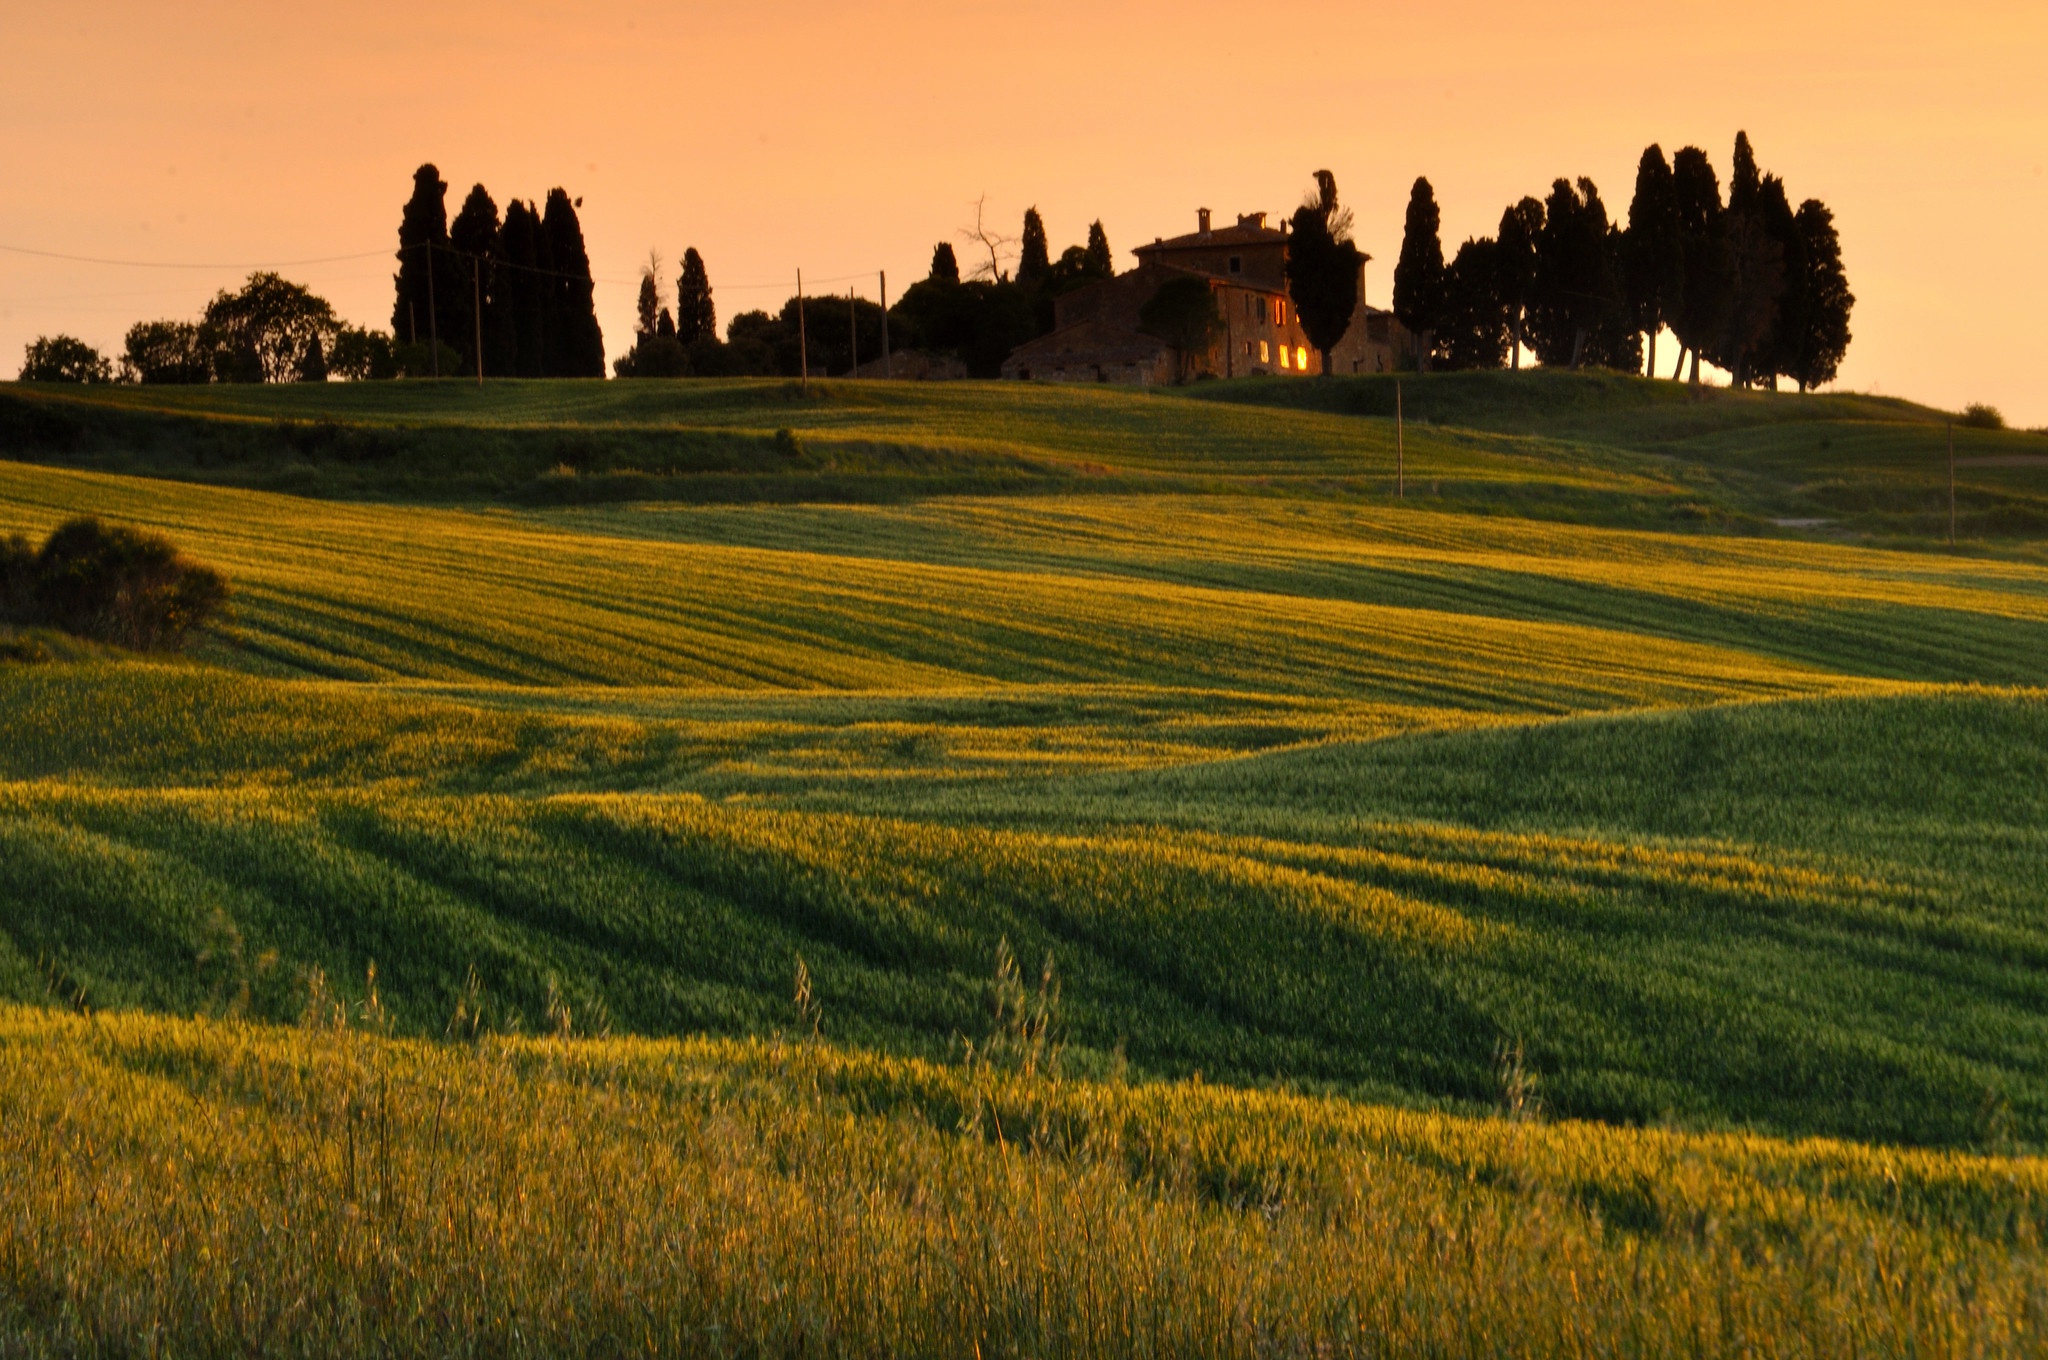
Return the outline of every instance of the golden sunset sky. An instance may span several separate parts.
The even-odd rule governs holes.
[[[1613,213],[1624,212],[1643,145],[1703,145],[1725,179],[1733,133],[1747,129],[1763,166],[1835,209],[1857,307],[1841,385],[1952,405],[1989,400],[2019,424],[2048,425],[2048,392],[2031,340],[2048,309],[2048,3],[1988,0],[1546,6],[1492,0],[1409,6],[1294,0],[1007,3],[522,3],[103,3],[59,5],[0,0],[0,247],[211,267],[168,269],[73,263],[0,250],[0,374],[36,334],[68,330],[113,353],[133,320],[195,314],[255,264],[362,255],[287,268],[359,324],[388,325],[396,225],[415,165],[431,159],[450,183],[449,210],[480,179],[501,204],[561,185],[581,197],[609,353],[628,343],[636,272],[652,247],[672,262],[691,244],[706,257],[721,315],[780,304],[799,265],[824,287],[875,293],[874,271],[887,269],[892,296],[924,273],[934,241],[953,239],[981,194],[1005,231],[1036,203],[1059,251],[1101,217],[1123,266],[1140,241],[1193,229],[1195,209],[1288,211],[1321,166],[1333,169],[1370,253],[1369,299],[1385,306],[1409,184],[1427,174],[1443,206],[1446,254],[1468,234],[1491,233],[1505,204],[1561,175],[1594,177]]]

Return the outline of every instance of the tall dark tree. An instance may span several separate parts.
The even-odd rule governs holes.
[[[1762,370],[1769,371],[1773,336],[1786,277],[1784,221],[1775,223],[1768,192],[1746,132],[1738,131],[1734,144],[1724,229],[1725,249],[1723,264],[1727,303],[1719,333],[1706,354],[1727,370],[1736,386],[1748,386]]]
[[[1848,287],[1832,212],[1818,200],[1807,199],[1794,216],[1803,247],[1805,307],[1790,374],[1803,392],[1833,381],[1851,338],[1849,320],[1855,299]]]
[[[1085,249],[1085,275],[1092,279],[1105,279],[1113,277],[1115,273],[1114,260],[1103,224],[1099,219],[1091,224]]]
[[[1508,329],[1511,367],[1519,369],[1529,308],[1532,303],[1535,278],[1537,243],[1545,223],[1543,204],[1535,198],[1525,197],[1504,211],[1495,241],[1496,293],[1503,307]]]
[[[1737,132],[1733,150],[1728,195],[1727,210],[1732,213],[1754,210],[1761,190],[1761,175],[1754,156],[1753,149],[1745,131]]]
[[[1498,284],[1501,271],[1495,238],[1478,238],[1465,241],[1446,270],[1444,299],[1436,345],[1444,366],[1451,369],[1497,369],[1505,365],[1509,343],[1509,325]]]
[[[144,384],[202,384],[211,381],[212,365],[208,338],[202,335],[200,327],[190,322],[167,320],[137,323],[126,333],[122,369],[124,379]]]
[[[1043,286],[1051,274],[1052,268],[1047,237],[1042,218],[1034,206],[1025,211],[1015,282],[1028,289],[1037,289]]]
[[[1625,249],[1627,298],[1634,325],[1648,335],[1648,365],[1650,376],[1655,376],[1657,339],[1662,329],[1682,309],[1685,266],[1674,175],[1659,145],[1651,144],[1642,154],[1630,207]]]
[[[1758,212],[1768,234],[1779,246],[1783,269],[1775,314],[1760,356],[1751,367],[1775,391],[1780,376],[1795,378],[1800,341],[1807,325],[1807,275],[1805,245],[1781,177],[1765,174],[1761,183]]]
[[[1334,176],[1327,170],[1316,171],[1318,187],[1292,215],[1286,266],[1287,284],[1302,328],[1320,354],[1324,376],[1332,375],[1331,351],[1347,331],[1357,311],[1365,256],[1349,238],[1350,214],[1339,204]]]
[[[551,259],[539,218],[528,204],[515,198],[508,204],[500,234],[500,255],[495,305],[502,309],[504,329],[509,351],[503,371],[522,377],[540,377],[549,374],[547,363],[551,276]]]
[[[950,243],[941,242],[934,247],[928,278],[931,282],[957,284],[961,281],[959,267],[955,251]]]
[[[1576,186],[1564,179],[1556,180],[1545,203],[1545,226],[1539,235],[1530,328],[1539,359],[1546,365],[1579,367],[1590,358],[1599,361],[1601,353],[1588,354],[1588,342],[1622,310],[1609,239],[1609,223],[1595,184],[1583,177]]]
[[[450,320],[441,322],[442,339],[463,356],[464,372],[476,373],[478,332],[490,329],[495,263],[501,226],[497,206],[483,185],[477,183],[469,192],[449,229],[450,253],[446,261],[455,284]],[[484,338],[486,369],[493,345],[492,338]],[[480,302],[484,310],[480,316],[476,309]]]
[[[1581,362],[1625,373],[1641,373],[1645,364],[1641,328],[1628,302],[1625,282],[1628,256],[1626,234],[1618,222],[1610,222],[1607,226],[1604,248],[1604,270],[1609,294],[1607,305],[1596,309]],[[1598,205],[1600,218],[1605,221],[1606,213],[1589,183],[1584,182],[1590,205]]]
[[[1681,368],[1688,352],[1692,355],[1691,380],[1697,385],[1701,352],[1715,344],[1725,322],[1728,305],[1726,218],[1719,181],[1705,152],[1696,147],[1685,147],[1673,157],[1673,198],[1683,265],[1682,304],[1668,320],[1682,347],[1678,362]]]
[[[575,207],[565,190],[558,187],[549,192],[542,218],[542,233],[548,243],[552,269],[546,349],[549,375],[563,377],[604,377],[604,346],[594,307],[594,291],[587,251]]]
[[[658,323],[661,309],[659,283],[655,266],[651,263],[642,269],[640,284],[636,299],[636,318],[635,333],[636,341],[644,341],[658,335]]]
[[[399,230],[399,270],[394,279],[396,294],[392,323],[394,335],[406,343],[426,344],[434,333],[447,338],[439,322],[453,298],[452,279],[445,253],[449,243],[445,202],[447,186],[432,163],[426,163],[415,170],[412,193],[403,210]]]
[[[685,250],[677,286],[676,332],[678,341],[687,346],[705,340],[715,340],[717,331],[716,313],[707,271],[699,253],[693,246]]]
[[[1440,216],[1430,183],[1420,176],[1413,184],[1405,218],[1403,242],[1393,279],[1393,310],[1404,327],[1417,337],[1418,367],[1427,372],[1443,307],[1445,268],[1439,236]]]

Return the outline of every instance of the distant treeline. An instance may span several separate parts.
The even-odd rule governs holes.
[[[1737,133],[1727,199],[1705,151],[1687,146],[1669,161],[1654,143],[1641,156],[1626,228],[1610,219],[1593,181],[1556,179],[1546,199],[1524,198],[1504,211],[1496,236],[1467,239],[1447,267],[1438,238],[1439,213],[1429,181],[1419,177],[1412,190],[1394,283],[1394,311],[1418,340],[1418,365],[1466,369],[1518,366],[1525,345],[1546,365],[1644,371],[1647,335],[1649,372],[1655,377],[1657,335],[1667,326],[1683,346],[1670,376],[1678,378],[1689,354],[1695,382],[1702,358],[1729,372],[1737,385],[1775,385],[1782,376],[1805,390],[1832,381],[1850,340],[1849,319],[1852,304],[1832,212],[1811,197],[1794,210],[1780,177],[1760,173],[1746,134]]]
[[[839,375],[883,358],[884,317],[880,304],[844,294],[790,296],[775,313],[754,309],[733,316],[724,341],[718,340],[709,280],[700,254],[693,247],[685,251],[672,313],[663,301],[657,260],[642,272],[634,349],[614,364],[622,377],[798,375],[807,356],[811,373]],[[1011,244],[1009,238],[978,230],[972,235],[991,252],[975,277],[964,278],[952,244],[935,245],[928,277],[911,284],[888,310],[887,333],[892,352],[914,351],[959,361],[971,377],[996,377],[1005,358],[1018,346],[1052,329],[1054,298],[1116,271],[1103,223],[1093,222],[1085,245],[1071,245],[1054,260],[1041,215],[1032,207],[1024,215],[1014,275],[1002,268],[998,248]]]

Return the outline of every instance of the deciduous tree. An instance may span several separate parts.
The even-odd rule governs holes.
[[[339,327],[330,303],[273,272],[258,271],[236,293],[220,292],[206,308],[203,325],[214,346],[216,376],[231,381],[288,382],[298,377],[310,346],[318,340],[324,348]]]
[[[1140,330],[1165,342],[1176,354],[1177,381],[1185,382],[1192,377],[1212,348],[1226,321],[1211,286],[1203,279],[1184,275],[1167,280],[1139,310]]]
[[[109,362],[94,348],[71,335],[40,336],[25,347],[24,362],[19,374],[20,381],[80,383],[105,383],[113,380],[113,371]]]
[[[210,381],[212,376],[210,349],[196,324],[184,321],[163,320],[136,323],[125,336],[122,374],[126,380],[144,384],[202,384]]]

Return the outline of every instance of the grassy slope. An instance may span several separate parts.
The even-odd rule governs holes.
[[[93,664],[1,671],[6,990],[165,1006],[295,1012],[305,965],[353,980],[373,958],[403,1025],[436,1030],[475,965],[501,1009],[536,1022],[554,985],[633,1030],[757,1032],[782,1020],[795,955],[810,962],[836,1036],[929,1054],[978,1029],[996,940],[1059,956],[1078,1060],[1101,1065],[1117,1043],[1146,1071],[1321,1083],[1398,1100],[1489,1102],[1498,1043],[1523,1038],[1559,1111],[1952,1143],[2048,1134],[2031,865],[2040,859],[2040,701],[2026,694],[1923,689],[1932,682],[2036,683],[2048,658],[2048,574],[2024,562],[1881,552],[1839,544],[1620,532],[1331,496],[1391,448],[1384,422],[1260,407],[1282,384],[1179,397],[1009,388],[828,388],[808,406],[773,385],[510,385],[485,392],[415,383],[382,388],[91,394],[102,405],[184,407],[286,448],[275,419],[347,418],[339,442],[428,427],[471,441],[480,427],[615,444],[801,427],[805,447],[966,449],[1106,470],[1125,493],[869,506],[402,509],[0,464],[0,529],[38,530],[81,510],[162,526],[237,581],[239,622],[194,668]],[[1924,438],[1928,413],[1868,400],[1686,402],[1661,388],[1545,376],[1466,386],[1468,428],[1416,432],[1408,446],[1504,503],[1559,505],[1560,487],[1676,504],[1698,490],[1673,446],[1837,422]]]
[[[135,1016],[91,1020],[0,1008],[0,1335],[24,1355],[154,1349],[188,1356],[697,1354],[1403,1356],[2038,1354],[2048,1185],[2040,1161],[1423,1115],[1201,1085],[1129,1087],[918,1064],[808,1044],[537,1040],[418,1045],[333,1029],[291,1031]]]

